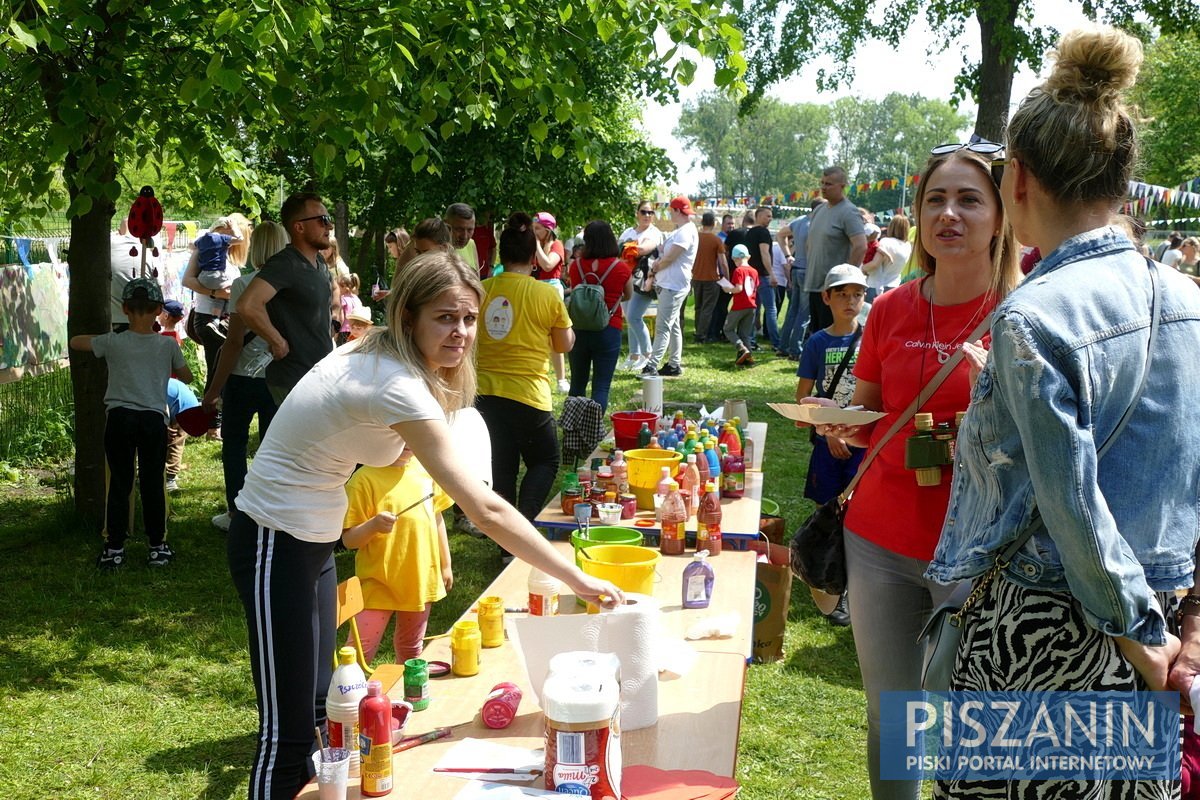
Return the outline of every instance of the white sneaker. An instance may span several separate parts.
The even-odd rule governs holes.
[[[570,387],[570,383],[566,378],[558,380],[557,385],[559,392],[565,393],[569,391]]]
[[[630,370],[635,362],[636,356],[631,354],[624,359],[618,366],[617,369],[624,371]]]
[[[631,357],[630,363],[627,369],[632,372],[640,372],[646,364],[648,359],[645,355],[638,354],[638,355]]]
[[[231,524],[231,517],[229,513],[226,512],[212,517],[211,521],[214,526],[223,531],[228,532]]]

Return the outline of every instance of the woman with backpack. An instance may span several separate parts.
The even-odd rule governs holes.
[[[584,228],[582,256],[569,264],[566,275],[572,290],[567,304],[575,333],[575,344],[569,353],[571,372],[569,396],[583,396],[591,378],[592,384],[591,398],[606,410],[611,383],[621,348],[622,311],[621,302],[634,294],[630,267],[621,258],[614,233],[607,222],[595,219]]]
[[[532,278],[534,254],[538,246],[530,215],[518,212],[511,215],[499,237],[499,255],[504,271],[482,282],[485,296],[481,303],[477,349],[477,408],[488,426],[492,449],[492,471],[495,491],[532,521],[543,507],[553,487],[559,464],[559,450],[547,363],[552,353],[568,353],[576,340],[559,289]],[[527,470],[518,490],[517,477],[522,461]]]

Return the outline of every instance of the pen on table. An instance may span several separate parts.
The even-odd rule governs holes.
[[[500,774],[527,775],[541,775],[543,771],[535,768],[518,768],[496,767],[481,768],[465,767],[434,767],[433,772],[450,773]]]

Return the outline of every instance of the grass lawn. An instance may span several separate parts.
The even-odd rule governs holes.
[[[145,540],[134,536],[129,544],[130,566],[118,575],[98,574],[93,565],[101,540],[72,520],[67,499],[27,483],[0,487],[0,582],[5,588],[0,663],[0,791],[3,798],[237,798],[245,795],[256,721],[241,608],[227,575],[223,535],[208,522],[223,504],[218,444],[194,439],[187,446],[180,493],[173,495],[169,536],[178,554],[176,563],[157,573],[145,566]],[[868,798],[865,769],[865,707],[849,629],[833,629],[817,615],[802,584],[794,584],[784,660],[749,669],[737,772],[744,798]],[[795,364],[766,354],[754,368],[734,370],[729,345],[687,346],[684,376],[663,381],[667,413],[673,401],[718,404],[726,398],[748,398],[752,417],[771,424],[765,452],[766,495],[778,502],[791,530],[811,508],[801,495],[808,452],[807,437],[765,407],[766,401],[793,397]],[[457,584],[449,598],[435,606],[429,632],[443,632],[502,567],[494,544],[451,533]],[[617,373],[610,407],[624,409],[640,382],[628,373]],[[341,577],[353,574],[353,554],[341,553],[337,561]]]

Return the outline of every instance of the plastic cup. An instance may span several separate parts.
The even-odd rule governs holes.
[[[312,754],[320,800],[346,800],[350,758],[350,750],[343,748],[324,748]]]

